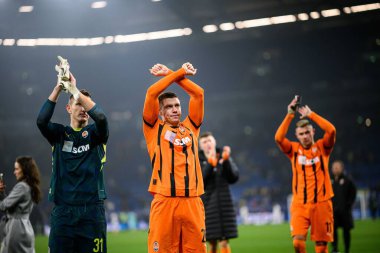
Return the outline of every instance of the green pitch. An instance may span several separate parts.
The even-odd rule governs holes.
[[[239,238],[231,240],[231,244],[232,252],[243,253],[265,253],[269,252],[290,253],[294,253],[289,233],[289,227],[287,223],[280,225],[248,226],[239,226]],[[371,253],[380,252],[380,220],[372,221],[373,220],[356,221],[355,227],[352,231],[351,253]],[[108,233],[108,253],[124,253],[128,252],[135,253],[147,253],[147,247],[146,243],[147,237],[147,231],[129,231],[118,233]],[[47,237],[39,236],[36,239],[36,253],[47,253]],[[341,252],[343,252],[343,244],[342,231],[339,229],[339,243]],[[314,244],[308,241],[307,246],[308,253],[314,252]]]

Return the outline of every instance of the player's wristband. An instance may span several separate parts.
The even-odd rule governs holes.
[[[288,114],[295,114],[295,111],[293,109],[289,108],[288,109]]]

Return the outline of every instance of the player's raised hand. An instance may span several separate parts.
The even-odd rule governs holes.
[[[0,192],[6,191],[5,190],[5,185],[2,179],[0,182]]]
[[[302,119],[306,117],[309,117],[312,111],[311,110],[306,104],[305,106],[301,106],[298,110],[298,111],[301,115],[300,118]]]
[[[295,97],[290,103],[287,108],[288,109],[288,113],[294,114],[295,112],[294,108],[296,107],[297,100]]]
[[[162,64],[156,63],[158,64],[156,64],[149,70],[152,75],[157,76],[165,76],[169,74],[170,72],[169,68]]]
[[[223,150],[222,156],[223,160],[228,160],[230,156],[231,152],[231,148],[229,146],[225,146],[224,145]]]
[[[195,75],[197,71],[197,69],[195,69],[191,63],[187,62],[188,63],[184,63],[182,66],[182,67],[186,72],[187,75]]]

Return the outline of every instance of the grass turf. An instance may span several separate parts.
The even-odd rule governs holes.
[[[239,226],[239,238],[230,240],[232,252],[245,253],[265,253],[269,252],[290,253],[294,252],[289,232],[289,224],[282,224],[280,225],[246,226]],[[351,253],[373,253],[380,252],[380,220],[372,221],[373,220],[355,221],[355,227],[352,231],[351,249]],[[147,231],[128,231],[117,233],[108,233],[107,246],[109,253],[147,253],[147,248],[146,242],[147,240]],[[37,236],[36,241],[36,253],[47,253],[48,238],[45,236]],[[343,253],[343,244],[342,231],[338,229],[340,250]],[[308,252],[314,252],[314,245],[308,238],[307,247]]]

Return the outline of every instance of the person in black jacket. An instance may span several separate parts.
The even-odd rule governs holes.
[[[333,178],[332,182],[334,194],[333,200],[334,220],[334,241],[332,244],[333,252],[338,252],[338,240],[337,227],[343,227],[343,233],[345,249],[345,253],[349,253],[350,243],[350,231],[353,227],[353,221],[352,210],[356,197],[356,188],[352,180],[347,177],[344,172],[344,165],[342,161],[338,160],[333,162],[332,167]]]
[[[201,197],[204,203],[206,216],[206,240],[210,243],[211,249],[209,252],[216,253],[218,246],[218,240],[221,253],[230,253],[231,251],[228,241],[229,239],[238,237],[236,220],[236,216],[230,191],[229,186],[237,181],[239,176],[238,169],[230,156],[231,152],[231,148],[228,146],[224,146],[222,150],[216,147],[216,141],[211,132],[206,132],[200,136],[199,140],[200,144],[200,148],[199,157],[202,169],[205,190],[205,194]]]

